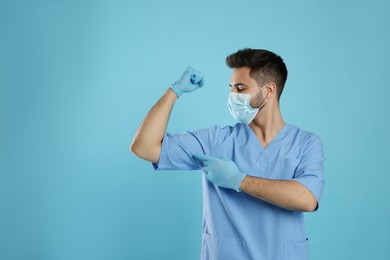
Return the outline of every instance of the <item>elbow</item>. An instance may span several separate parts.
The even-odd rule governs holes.
[[[139,153],[139,148],[133,143],[132,143],[129,148],[129,151],[135,155],[139,157],[140,151]]]
[[[303,206],[303,211],[308,212],[312,212],[316,211],[318,207],[318,203],[316,198],[312,195],[311,195],[308,200],[307,200]]]
[[[135,147],[132,143],[129,148],[129,151],[133,153],[135,153]]]
[[[134,143],[130,145],[129,150],[131,152],[138,157],[145,160],[150,162],[157,163],[159,160],[161,148],[161,145],[156,147],[155,146],[147,148],[146,150],[145,145],[141,146],[144,148],[142,148]]]
[[[130,143],[129,151],[134,154],[134,155],[139,156],[139,146],[138,146],[136,141],[134,140],[136,139],[133,139],[131,145]]]
[[[295,201],[300,205],[297,205],[298,209],[298,211],[308,212],[312,212],[317,210],[318,208],[318,203],[317,199],[314,194],[303,185],[304,184],[298,183],[300,188],[300,191],[298,201]]]

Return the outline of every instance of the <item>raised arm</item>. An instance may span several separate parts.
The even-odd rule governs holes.
[[[139,157],[145,160],[152,162],[158,162],[160,153],[162,140],[166,130],[170,114],[176,100],[177,100],[177,96],[171,88],[169,87],[162,97],[158,101],[147,114],[143,121],[141,123],[133,139],[132,143],[129,150]]]
[[[166,130],[170,114],[175,102],[182,94],[196,90],[204,85],[204,78],[202,74],[191,67],[188,67],[186,71],[182,74],[181,78],[171,85],[164,94],[147,114],[136,132],[129,150],[139,157],[145,160],[156,163],[159,161],[162,141]]]

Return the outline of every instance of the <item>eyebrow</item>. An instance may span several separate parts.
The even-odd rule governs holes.
[[[234,84],[234,87],[236,87],[241,85],[249,87],[249,86],[243,83],[239,83],[241,82]],[[231,87],[233,87],[230,83],[229,85]]]

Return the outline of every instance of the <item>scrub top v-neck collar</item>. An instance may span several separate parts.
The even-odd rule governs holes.
[[[265,148],[263,146],[253,130],[248,124],[243,123],[244,127],[245,127],[247,132],[248,132],[248,143],[250,151],[253,151],[253,162],[257,162],[260,158],[266,156],[267,152],[268,151],[272,149],[272,148],[278,140],[282,139],[287,133],[289,128],[290,128],[290,124],[286,123],[285,124],[278,132],[268,144]]]

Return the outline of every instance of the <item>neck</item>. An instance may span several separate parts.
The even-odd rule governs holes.
[[[286,123],[283,121],[279,105],[277,102],[270,102],[264,105],[263,107],[249,125],[255,133],[261,142],[266,146],[273,138],[283,127]]]

